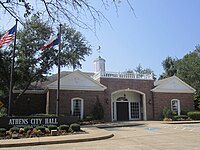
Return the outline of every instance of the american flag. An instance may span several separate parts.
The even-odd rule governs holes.
[[[0,47],[4,44],[8,44],[9,42],[15,38],[15,33],[17,29],[17,26],[16,25],[14,26],[9,30],[5,33],[5,34],[0,40]]]

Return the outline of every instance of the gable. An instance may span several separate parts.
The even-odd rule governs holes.
[[[158,81],[156,81],[154,85],[156,86],[155,88],[150,91],[157,92],[172,93],[194,93],[195,91],[195,89],[194,89],[190,86],[177,77],[175,76],[174,76]]]
[[[80,90],[97,91],[103,91],[107,88],[105,86],[99,83],[87,75],[86,75],[80,71],[75,71],[70,74],[65,76],[60,79],[60,89],[63,90]],[[52,83],[48,85],[47,86],[48,89],[57,89],[57,80]]]

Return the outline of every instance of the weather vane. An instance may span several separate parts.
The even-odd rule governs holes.
[[[99,54],[100,56],[101,51],[101,47],[99,45],[97,51]]]

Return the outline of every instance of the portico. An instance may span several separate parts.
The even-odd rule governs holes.
[[[145,94],[139,91],[131,89],[123,89],[113,92],[111,95],[111,107],[112,121],[119,121],[136,120],[146,120],[146,101]]]

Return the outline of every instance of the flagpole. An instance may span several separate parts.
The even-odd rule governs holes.
[[[15,57],[16,43],[17,28],[17,25],[18,19],[16,19],[16,29],[15,34],[14,45],[12,53],[12,61],[11,65],[10,78],[10,82],[9,93],[9,97],[8,112],[8,116],[12,115],[11,114],[11,103],[13,96],[12,92],[13,88],[13,75],[14,69]]]
[[[57,82],[57,92],[56,107],[56,116],[59,116],[59,107],[60,93],[60,59],[61,45],[61,26],[62,26],[60,23],[59,34],[59,38],[58,36],[59,40],[59,44],[58,57],[58,75],[57,79],[58,77]]]

